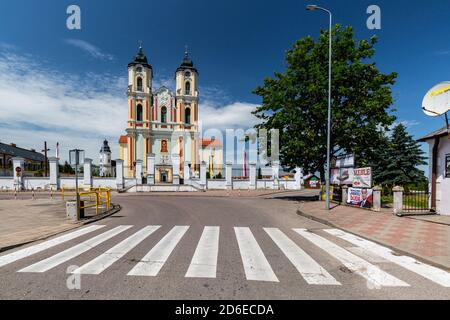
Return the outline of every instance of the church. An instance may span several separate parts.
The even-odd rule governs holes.
[[[147,176],[148,155],[155,155],[155,170],[154,175],[155,183],[173,183],[172,155],[180,156],[180,178],[183,178],[183,168],[185,163],[190,164],[192,175],[198,175],[198,127],[198,106],[199,102],[198,81],[198,72],[189,56],[187,49],[181,64],[176,70],[175,75],[176,86],[175,92],[164,86],[155,90],[152,86],[153,76],[153,69],[147,58],[141,45],[136,56],[128,65],[128,117],[126,135],[119,137],[120,151],[120,159],[124,160],[125,176],[134,177],[134,168],[137,161],[141,160],[143,164],[143,177]]]

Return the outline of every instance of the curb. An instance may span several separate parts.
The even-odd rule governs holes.
[[[336,229],[339,229],[364,239],[378,244],[388,248],[394,252],[401,253],[399,254],[412,257],[422,262],[439,268],[450,272],[450,267],[434,262],[423,257],[407,251],[394,247],[388,244],[382,242],[354,232],[345,228],[336,225],[324,219],[313,216],[304,212],[297,208],[297,215],[304,217],[313,221],[318,222]]]
[[[91,224],[106,218],[118,212],[122,209],[120,205],[114,205],[113,203],[113,208],[107,212],[98,217],[93,218],[89,218],[82,221],[76,222],[73,227],[69,227],[63,230],[50,234],[31,240],[26,241],[21,243],[15,244],[0,248],[0,253],[4,252],[23,246],[34,242],[41,241],[48,239],[57,235],[62,234],[71,230],[82,227],[82,226]]]

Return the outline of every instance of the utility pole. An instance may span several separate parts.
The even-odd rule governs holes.
[[[49,176],[48,175],[48,151],[49,151],[51,150],[47,148],[47,143],[45,140],[44,146],[44,150],[41,151],[44,152],[45,160],[44,169],[45,167],[45,177]]]

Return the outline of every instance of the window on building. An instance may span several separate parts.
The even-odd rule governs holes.
[[[450,178],[450,154],[448,154],[447,156],[446,154],[445,170],[445,174],[446,178]]]
[[[166,107],[162,107],[161,112],[161,122],[163,123],[167,123],[167,109]]]
[[[185,85],[185,93],[186,95],[190,95],[191,87],[191,85],[189,81],[187,81]]]
[[[137,80],[137,91],[143,91],[143,83],[142,78],[138,77]]]
[[[190,108],[186,108],[185,111],[185,123],[190,124],[191,124],[191,110]]]
[[[137,122],[142,122],[143,120],[143,109],[142,105],[138,104],[140,105],[137,105]]]

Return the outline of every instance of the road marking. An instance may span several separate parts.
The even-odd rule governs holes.
[[[91,232],[95,231],[104,227],[104,225],[94,225],[81,229],[75,231],[58,237],[35,245],[28,247],[6,255],[0,257],[0,268],[6,265],[16,261],[30,256],[48,249],[69,241],[76,238],[84,235]]]
[[[170,255],[189,228],[189,226],[176,226],[132,269],[127,275],[134,276],[157,276],[159,272],[166,262]]]
[[[411,257],[395,255],[391,249],[382,246],[375,243],[337,229],[333,229],[329,230],[324,230],[328,233],[351,243],[383,258],[413,272],[434,282],[444,287],[450,287],[450,273],[443,270],[421,262]]]
[[[276,228],[264,228],[265,232],[269,235],[276,244],[287,257],[300,273],[307,283],[313,285],[342,285],[332,276],[304,251],[298,246],[282,232]]]
[[[304,229],[294,229],[294,231],[338,260],[346,267],[350,270],[358,274],[376,286],[403,287],[409,286],[408,284],[385,272],[376,266],[375,266],[324,238],[316,234],[310,232]]]
[[[98,245],[108,240],[133,226],[119,226],[88,240],[53,256],[43,260],[23,269],[18,271],[24,273],[42,273],[47,271],[88,251]]]
[[[197,247],[189,268],[185,276],[189,278],[216,278],[217,268],[217,264],[219,245],[219,241],[220,227],[205,227]]]
[[[96,275],[100,274],[109,267],[121,258],[161,227],[162,226],[147,226],[134,234],[96,258],[72,272],[74,274],[85,274]]]
[[[247,280],[274,282],[280,282],[272,269],[262,250],[258,244],[251,231],[250,228],[241,228],[235,227],[235,232],[246,276]]]

